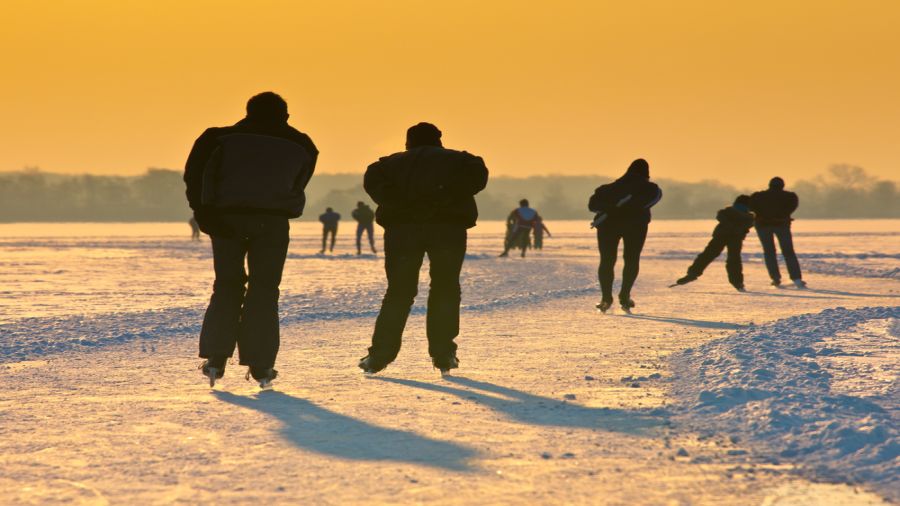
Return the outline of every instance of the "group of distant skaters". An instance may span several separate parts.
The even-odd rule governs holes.
[[[365,202],[359,201],[357,206],[351,213],[351,217],[357,222],[356,235],[356,243],[357,255],[362,255],[362,237],[365,232],[367,235],[368,241],[372,254],[377,253],[374,237],[374,227],[375,213]],[[322,241],[322,247],[319,253],[324,254],[328,245],[327,251],[333,252],[335,244],[339,221],[341,220],[341,215],[333,210],[333,208],[328,207],[325,212],[318,217],[323,226]],[[327,243],[330,236],[330,245]]]
[[[213,292],[200,331],[199,354],[204,360],[200,367],[212,387],[223,375],[228,361],[237,347],[241,363],[262,388],[267,386],[279,375],[274,366],[280,343],[278,304],[280,285],[289,242],[289,219],[301,216],[305,205],[305,189],[314,173],[318,152],[310,137],[289,126],[287,103],[276,93],[264,92],[248,100],[246,117],[232,126],[207,129],[195,142],[185,166],[186,195],[198,228],[211,236],[215,274]],[[431,123],[419,123],[406,130],[406,150],[381,158],[366,169],[362,186],[378,207],[373,211],[361,201],[352,215],[357,221],[357,252],[361,253],[361,236],[366,231],[374,253],[372,219],[384,228],[384,265],[388,283],[367,353],[357,365],[371,375],[387,367],[399,353],[403,332],[418,289],[419,273],[426,254],[429,259],[430,290],[427,302],[426,333],[432,364],[444,374],[458,367],[457,346],[461,298],[460,275],[467,248],[467,230],[476,224],[478,213],[474,196],[486,187],[489,172],[480,156],[442,147],[442,132]],[[589,202],[601,257],[598,272],[602,295],[598,308],[605,311],[612,305],[613,270],[620,242],[624,242],[624,270],[618,299],[625,310],[635,306],[631,296],[650,219],[650,209],[663,197],[660,188],[649,180],[649,164],[641,159],[634,161],[622,177],[596,189]],[[801,287],[800,270],[791,246],[790,214],[797,206],[796,195],[783,191],[783,181],[775,177],[767,191],[737,198],[734,205],[719,212],[719,223],[708,246],[677,284],[693,281],[724,248],[728,248],[728,279],[739,289],[744,289],[739,256],[741,243],[755,221],[773,283],[780,283],[773,238],[779,239],[791,278]],[[509,217],[503,257],[513,248],[526,249],[531,233],[535,236],[534,248],[541,249],[543,233],[550,234],[537,212],[524,199]],[[332,251],[340,215],[330,209],[320,217],[324,227],[322,253],[330,234]]]

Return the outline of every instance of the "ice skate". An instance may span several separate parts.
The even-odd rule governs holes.
[[[260,389],[266,389],[270,387],[273,380],[277,378],[279,372],[273,368],[259,369],[252,367],[250,367],[245,377],[248,382],[251,377],[258,382]]]
[[[694,276],[690,274],[688,274],[683,277],[678,279],[674,285],[670,285],[670,287],[678,286],[687,284],[694,281],[698,279],[697,276]]]
[[[791,281],[793,282],[793,284],[799,289],[805,289],[808,287],[807,286],[806,282],[801,279],[795,279]]]
[[[200,369],[203,375],[209,379],[209,384],[210,388],[214,387],[217,380],[223,378],[226,359],[208,359],[201,363],[198,369]]]
[[[612,301],[610,300],[604,300],[594,306],[603,313],[605,313],[609,310],[612,305]]]
[[[620,296],[620,305],[622,309],[626,313],[631,314],[631,309],[636,306],[634,301],[628,296]]]
[[[439,357],[434,357],[432,361],[435,368],[439,369],[442,375],[448,375],[451,369],[455,369],[459,367],[459,359],[454,355],[452,354],[447,356],[438,358]]]
[[[358,362],[358,367],[363,370],[364,373],[369,374],[375,374],[383,370],[387,367],[388,363],[381,362],[369,355],[365,356]]]

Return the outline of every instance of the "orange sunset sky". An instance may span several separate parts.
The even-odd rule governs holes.
[[[3,75],[0,84],[0,172],[34,166],[56,173],[137,174],[151,166],[180,169],[194,138],[208,126],[229,124],[241,118],[247,97],[267,89],[281,93],[289,102],[293,125],[310,134],[321,150],[320,172],[360,172],[378,156],[402,149],[405,128],[420,120],[435,122],[444,132],[445,145],[481,154],[495,175],[572,174],[619,174],[633,157],[647,157],[655,176],[686,180],[717,179],[740,185],[762,185],[776,173],[792,179],[813,177],[833,163],[856,164],[881,177],[900,180],[900,0],[732,1],[471,1],[3,0],[0,4],[0,46]]]

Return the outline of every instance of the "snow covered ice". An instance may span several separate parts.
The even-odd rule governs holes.
[[[597,312],[596,243],[587,221],[547,223],[554,233],[541,252],[499,260],[503,223],[486,222],[472,231],[464,270],[459,369],[443,379],[428,360],[424,336],[425,271],[400,357],[386,371],[367,379],[354,365],[365,352],[385,285],[381,257],[356,254],[348,226],[340,230],[335,255],[315,255],[321,245],[318,224],[295,223],[282,289],[282,349],[274,391],[262,392],[231,364],[213,391],[197,370],[196,339],[212,280],[209,242],[191,243],[185,224],[0,224],[0,500],[1,504],[68,503],[96,504],[243,503],[328,504],[417,503],[456,504],[874,504],[900,500],[898,422],[900,221],[796,221],[794,238],[809,290],[770,288],[756,237],[747,236],[744,254],[748,293],[737,293],[728,285],[721,257],[693,284],[669,289],[708,240],[712,221],[653,221],[633,297],[638,306],[627,316],[616,306],[606,315]]]

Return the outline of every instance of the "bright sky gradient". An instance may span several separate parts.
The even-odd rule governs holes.
[[[0,172],[36,165],[46,171],[135,174],[151,166],[180,169],[194,139],[207,126],[230,124],[241,118],[247,97],[271,89],[288,99],[294,125],[312,136],[322,152],[319,167],[322,172],[360,172],[378,156],[402,149],[405,129],[417,121],[432,121],[444,131],[445,145],[483,155],[494,175],[573,174],[618,174],[636,156],[649,159],[653,176],[687,180],[716,179],[740,185],[762,185],[775,173],[790,179],[813,177],[833,163],[857,164],[882,177],[900,180],[900,0],[608,1],[474,1],[80,0],[4,0],[0,5]]]

